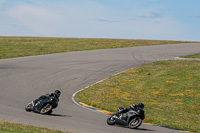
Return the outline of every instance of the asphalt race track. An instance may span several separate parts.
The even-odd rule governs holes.
[[[31,125],[50,128],[79,133],[122,133],[129,132],[133,133],[144,132],[162,133],[177,132],[181,132],[181,131],[148,124],[142,124],[137,130],[118,126],[108,126],[106,122],[108,115],[88,110],[79,106],[72,101],[72,95],[79,90],[84,88],[96,82],[128,69],[152,62],[161,60],[174,59],[174,57],[193,54],[200,53],[200,43],[193,43],[189,44],[175,44],[169,45],[147,46],[139,47],[123,48],[100,50],[96,50],[55,54],[35,56],[0,60],[0,120],[2,120]],[[40,96],[41,94],[45,94],[49,92],[52,92],[56,89],[60,89],[62,92],[59,105],[57,109],[55,109],[52,115],[43,115],[27,112],[24,109],[26,104]],[[147,118],[148,114],[146,114]]]

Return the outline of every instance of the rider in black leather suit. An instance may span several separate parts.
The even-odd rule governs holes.
[[[139,105],[134,104],[130,105],[130,108],[124,108],[120,107],[119,106],[120,110],[118,113],[118,114],[123,113],[125,113],[131,110],[137,111],[139,108],[144,108],[144,104],[142,103],[137,104]]]
[[[35,100],[33,101],[34,105],[40,100],[43,99],[53,96],[55,97],[56,101],[55,103],[57,104],[55,105],[54,106],[55,109],[58,105],[59,99],[60,94],[61,96],[61,92],[58,90],[57,90],[53,93],[49,93],[41,96]]]

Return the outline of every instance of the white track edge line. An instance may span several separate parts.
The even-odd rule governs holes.
[[[94,112],[102,114],[107,115],[107,114],[100,112],[94,110],[86,107],[78,103],[75,99],[76,94],[84,90],[85,89],[89,88],[89,87],[101,82],[109,78],[110,77],[120,74],[128,70],[125,70],[116,74],[114,74],[110,76],[109,77],[96,82],[91,85],[84,88],[75,92],[72,96],[72,101],[77,105],[81,107],[89,110]]]

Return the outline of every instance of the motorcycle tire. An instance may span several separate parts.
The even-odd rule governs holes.
[[[32,111],[32,105],[33,107],[32,103],[31,103],[27,104],[27,106],[25,108],[25,110],[29,112]]]
[[[115,118],[112,117],[115,115],[113,115],[107,119],[107,124],[110,125],[115,125]]]
[[[48,103],[49,104],[44,105],[40,111],[40,114],[51,114],[52,112],[53,106],[52,105]]]
[[[129,128],[134,129],[138,128],[142,123],[142,119],[139,117],[134,117],[131,121],[130,119],[129,125],[128,123]]]

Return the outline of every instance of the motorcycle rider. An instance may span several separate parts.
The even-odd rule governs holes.
[[[61,94],[60,90],[55,90],[55,92],[54,93],[50,93],[43,95],[42,95],[38,98],[36,100],[32,101],[33,105],[34,105],[40,100],[50,97],[53,97],[51,96],[55,97],[56,101],[56,103],[55,101],[56,105],[54,105],[54,109],[55,108],[58,106],[59,98]]]
[[[120,110],[118,113],[118,114],[125,113],[131,110],[137,111],[140,107],[141,108],[143,109],[144,108],[144,104],[142,103],[138,103],[138,105],[134,104],[130,105],[130,108],[126,108],[120,107],[119,106]]]

